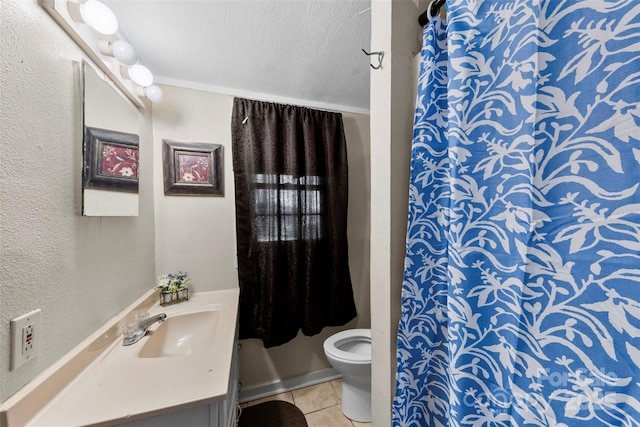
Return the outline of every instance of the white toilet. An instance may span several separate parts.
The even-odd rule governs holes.
[[[345,416],[355,421],[362,422],[371,422],[371,329],[351,329],[336,333],[325,340],[323,345],[325,354],[333,368],[342,374],[342,410]]]

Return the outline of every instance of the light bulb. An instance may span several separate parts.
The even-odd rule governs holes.
[[[100,52],[105,55],[115,57],[121,64],[129,66],[137,63],[138,59],[135,50],[131,44],[122,40],[111,42],[103,40],[99,40],[98,45]]]
[[[79,5],[79,10],[82,20],[100,34],[107,35],[115,34],[118,28],[117,18],[110,8],[103,3],[97,0],[87,0],[86,2]]]
[[[138,64],[129,67],[128,72],[130,78],[137,84],[143,87],[150,86],[153,82],[153,76],[149,69],[142,65]]]
[[[146,97],[152,102],[157,103],[161,102],[163,99],[163,92],[161,88],[156,85],[151,85],[147,87],[145,87],[143,92]]]
[[[118,40],[111,43],[111,50],[114,57],[120,62],[125,65],[134,65],[138,60],[135,50],[132,45],[122,40]]]

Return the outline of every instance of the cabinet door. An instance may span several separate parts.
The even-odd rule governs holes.
[[[211,405],[203,405],[166,414],[151,417],[123,424],[123,426],[132,427],[174,427],[179,426],[202,427],[214,427],[223,426],[223,424],[218,424],[218,412],[217,404]]]
[[[219,411],[220,411],[219,426],[222,427],[236,427],[238,421],[237,412],[237,405],[239,389],[239,385],[238,381],[239,377],[238,351],[241,345],[235,341],[231,364],[227,400],[220,402]]]

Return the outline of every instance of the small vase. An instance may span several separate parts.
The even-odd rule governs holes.
[[[188,288],[184,288],[176,291],[160,291],[159,295],[160,301],[160,305],[165,306],[177,303],[188,300]]]

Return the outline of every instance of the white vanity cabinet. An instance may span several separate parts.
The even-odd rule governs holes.
[[[238,352],[239,345],[236,340],[234,347],[231,363],[227,398],[209,405],[202,405],[162,415],[155,416],[118,425],[129,427],[174,427],[178,426],[201,427],[236,427],[238,421],[237,416],[239,377]]]

